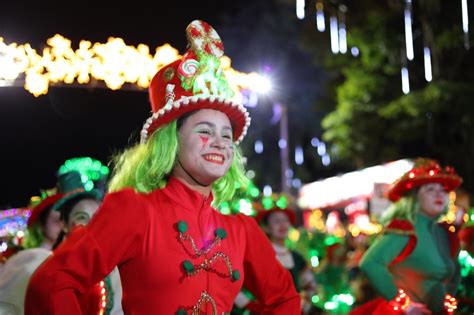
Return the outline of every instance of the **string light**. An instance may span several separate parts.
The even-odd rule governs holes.
[[[264,149],[263,142],[260,140],[258,140],[255,142],[254,149],[257,154],[261,154],[262,153]]]
[[[311,139],[311,144],[313,147],[317,147],[319,144],[319,139],[315,137]]]
[[[326,154],[326,146],[324,142],[319,142],[317,146],[317,149],[318,155],[323,156]]]
[[[295,163],[298,165],[302,165],[304,162],[304,152],[302,147],[300,146],[296,146],[295,151]]]
[[[305,15],[305,0],[296,0],[296,12],[297,18],[301,20],[304,19]]]
[[[265,185],[263,189],[263,192],[264,196],[271,196],[272,192],[272,190],[271,186],[267,185]]]
[[[401,71],[402,83],[402,90],[404,94],[408,94],[410,92],[409,79],[409,75],[408,70],[406,67],[402,67]]]
[[[469,41],[469,26],[468,13],[467,0],[461,0],[462,10],[462,20],[464,36],[464,44],[466,49],[468,49],[470,48]]]
[[[339,39],[339,49],[340,53],[345,54],[347,51],[347,39],[346,35],[347,35],[346,31],[345,18],[345,14],[348,8],[344,5],[340,5],[339,8],[340,12],[339,25],[338,33]]]
[[[411,0],[406,0],[406,3],[404,13],[405,34],[406,50],[406,55],[409,61],[414,59],[413,43],[412,24],[412,7]]]
[[[429,47],[424,47],[424,62],[425,74],[425,78],[427,82],[431,82],[432,80],[432,72],[431,57],[431,53]]]
[[[339,47],[338,28],[338,24],[337,17],[333,16],[331,16],[330,19],[330,29],[331,47],[331,51],[335,54],[339,53]]]
[[[79,49],[73,50],[71,40],[57,34],[47,40],[47,46],[40,54],[27,43],[20,45],[16,43],[5,44],[4,39],[0,36],[0,81],[2,85],[11,84],[23,74],[25,83],[24,88],[36,96],[47,94],[50,85],[60,83],[71,84],[75,82],[79,84],[87,84],[92,80],[103,81],[107,87],[113,90],[118,90],[125,84],[131,84],[140,89],[147,88],[155,73],[162,67],[181,57],[176,49],[168,44],[157,47],[154,55],[150,55],[150,48],[142,43],[135,47],[125,44],[124,39],[111,37],[106,43],[94,43],[85,40],[79,41]],[[237,92],[243,89],[253,90],[269,86],[268,79],[254,72],[248,74],[239,72],[231,68],[231,59],[225,56],[220,59],[222,68],[232,90]],[[236,98],[242,98],[239,92]]]
[[[323,3],[319,1],[316,4],[316,22],[317,28],[319,32],[324,32],[325,30],[325,20],[323,8]]]
[[[356,47],[352,47],[351,50],[351,54],[355,57],[357,57],[359,54],[359,49]]]

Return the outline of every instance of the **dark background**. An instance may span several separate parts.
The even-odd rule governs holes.
[[[153,54],[156,47],[169,43],[183,53],[186,47],[185,28],[193,19],[201,19],[215,27],[223,40],[227,55],[231,57],[233,68],[245,72],[265,70],[279,80],[279,100],[298,104],[290,110],[290,128],[294,133],[293,137],[310,141],[311,137],[320,134],[319,117],[311,115],[311,105],[318,96],[317,82],[321,79],[321,71],[311,66],[311,58],[300,50],[297,43],[298,21],[294,17],[294,3],[266,1],[206,1],[156,2],[152,4],[140,2],[125,5],[93,3],[45,4],[5,4],[0,11],[0,34],[6,44],[13,42],[20,44],[28,43],[40,53],[48,38],[59,34],[71,40],[73,49],[77,48],[79,41],[83,39],[104,43],[111,36],[123,38],[127,45],[147,44]],[[0,209],[25,206],[32,195],[37,195],[40,190],[55,186],[57,168],[67,159],[74,157],[89,156],[107,164],[111,156],[138,139],[139,132],[150,111],[147,92],[127,87],[118,91],[107,90],[103,85],[66,85],[50,86],[48,94],[36,97],[23,89],[21,81],[13,87],[0,87],[0,167],[2,178],[0,185]],[[244,151],[254,163],[248,165],[257,172],[256,181],[262,186],[267,183],[278,186],[280,181],[279,154],[277,145],[278,125],[270,125],[272,113],[271,105],[274,100],[262,99],[257,109],[250,109],[253,120],[251,131],[243,145]],[[252,158],[255,137],[265,140],[265,154]],[[297,91],[294,99],[284,98],[287,90]],[[305,172],[306,180],[313,179],[313,175]]]

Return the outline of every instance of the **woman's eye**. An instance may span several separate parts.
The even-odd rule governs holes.
[[[227,134],[228,135],[223,135],[223,138],[231,140],[232,138],[232,136]]]
[[[199,132],[200,134],[211,135],[211,131],[207,130],[200,130]]]

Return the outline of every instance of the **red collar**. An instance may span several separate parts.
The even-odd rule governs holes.
[[[211,204],[213,200],[213,196],[212,191],[208,197],[206,197],[200,193],[190,188],[185,184],[176,178],[171,176],[168,181],[166,185],[162,190],[168,197],[185,208],[189,210],[199,208],[211,208]]]

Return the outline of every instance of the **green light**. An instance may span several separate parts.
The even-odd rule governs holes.
[[[83,183],[87,183],[89,181],[89,177],[85,174],[81,174],[81,179]]]
[[[87,181],[89,182],[86,182],[84,187],[86,191],[91,191],[94,187],[94,185],[92,181]]]
[[[92,167],[95,171],[99,171],[101,168],[102,164],[98,161],[96,161],[98,160],[94,161]]]
[[[252,187],[250,190],[250,195],[253,197],[258,197],[260,192],[259,193],[259,189],[255,187]]]
[[[104,175],[108,175],[109,173],[109,168],[106,166],[101,166],[100,170],[100,174],[101,173]]]
[[[337,305],[335,302],[329,301],[325,303],[324,304],[324,308],[328,310],[331,310],[336,309]]]
[[[225,215],[231,214],[231,209],[228,202],[222,202],[219,208],[220,212]]]
[[[313,295],[311,299],[312,303],[317,304],[320,300],[319,296],[317,295]]]
[[[287,201],[285,196],[283,196],[279,198],[276,202],[276,206],[282,209],[288,208],[287,207]]]
[[[226,208],[221,208],[220,211],[222,214],[227,215],[231,214],[231,211],[229,207],[224,207]]]
[[[266,197],[262,199],[262,204],[264,208],[265,209],[267,210],[273,207],[273,202],[271,198],[267,197]]]

